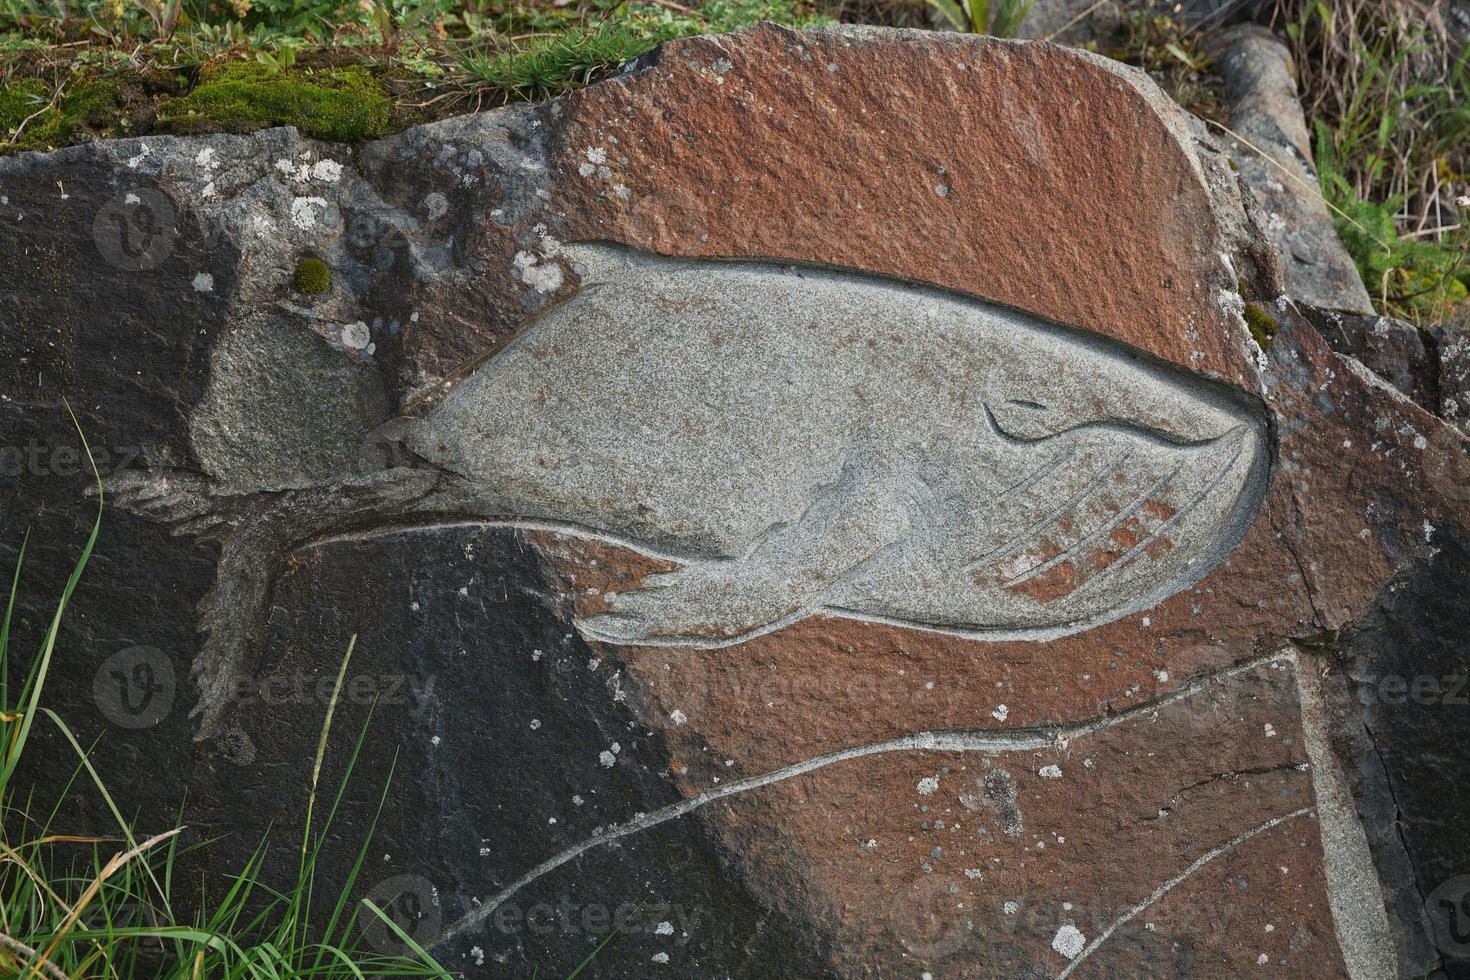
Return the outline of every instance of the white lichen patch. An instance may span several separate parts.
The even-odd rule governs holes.
[[[1051,943],[1052,948],[1070,960],[1076,958],[1086,946],[1085,936],[1074,926],[1070,924],[1065,924],[1059,928]]]
[[[322,159],[313,164],[310,171],[312,179],[326,183],[337,183],[341,178],[343,171],[343,165],[333,159]]]
[[[939,786],[939,779],[937,775],[922,778],[916,785],[917,792],[922,796],[929,796],[936,792]]]
[[[329,205],[325,199],[317,196],[295,197],[292,201],[290,208],[292,225],[302,230],[311,230],[316,226],[320,213],[316,209],[320,208],[323,212]]]
[[[1004,721],[1007,719],[1009,712],[1008,706],[1004,704],[1000,704],[992,710],[991,714],[996,720]]]
[[[551,293],[559,289],[564,281],[564,272],[558,263],[546,260],[534,253],[522,250],[517,252],[513,261],[513,271],[522,282],[541,293]]]
[[[1042,767],[1038,772],[1039,777],[1047,779],[1058,779],[1062,778],[1062,772],[1059,766],[1054,764]]]
[[[364,350],[369,346],[371,339],[370,329],[366,323],[361,321],[345,325],[342,329],[341,340],[343,345],[354,350]]]
[[[205,293],[213,292],[214,284],[214,279],[211,273],[201,272],[194,276],[192,283],[192,287],[196,292]]]

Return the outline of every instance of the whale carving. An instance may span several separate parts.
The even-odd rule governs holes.
[[[227,527],[219,579],[205,614],[215,661],[239,659],[218,649],[220,633],[247,636],[269,600],[262,559],[338,529],[447,518],[563,529],[668,559],[677,567],[612,598],[608,610],[577,623],[587,636],[607,642],[718,647],[821,613],[990,639],[1049,638],[1083,630],[1147,608],[1198,581],[1239,543],[1263,496],[1271,456],[1263,412],[1245,396],[1106,338],[939,289],[856,273],[757,262],[660,258],[609,245],[562,246],[582,282],[576,294],[538,315],[507,345],[462,379],[426,418],[396,420],[383,430],[409,450],[418,467],[352,476],[328,490],[293,490],[204,524]],[[124,491],[124,503],[160,514],[174,509],[198,531],[202,513],[232,511],[220,498],[183,507],[158,505],[180,490],[152,485]]]
[[[631,540],[679,562],[680,567],[612,600],[612,611],[580,624],[591,636],[620,642],[725,643],[818,610],[988,636],[1056,635],[1142,609],[1195,582],[1237,542],[1262,492],[1266,442],[1260,418],[1206,384],[1112,343],[952,294],[856,274],[743,262],[707,262],[654,258],[610,247],[570,246],[565,251],[582,273],[582,288],[456,387],[433,415],[404,429],[405,442],[417,455],[485,489],[488,509],[507,515],[557,521]]]

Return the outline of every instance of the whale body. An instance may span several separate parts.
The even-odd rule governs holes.
[[[1054,637],[1098,625],[1153,605],[1198,581],[1239,543],[1264,493],[1270,454],[1264,416],[1246,397],[1106,338],[950,292],[858,273],[739,261],[667,259],[601,245],[571,245],[562,250],[582,279],[577,293],[543,313],[453,389],[428,417],[407,423],[402,439],[415,454],[475,486],[484,511],[512,521],[549,522],[673,560],[678,567],[612,599],[610,611],[578,623],[595,639],[723,646],[819,612],[993,639]]]

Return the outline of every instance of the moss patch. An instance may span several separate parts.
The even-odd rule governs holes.
[[[1278,329],[1278,321],[1264,308],[1256,304],[1246,304],[1244,308],[1244,318],[1251,335],[1262,350],[1268,350]]]
[[[293,286],[298,292],[309,295],[321,295],[329,291],[331,283],[331,275],[329,267],[319,258],[305,258],[300,261],[295,270],[292,281]]]
[[[245,132],[272,126],[291,125],[308,137],[353,142],[386,134],[389,127],[390,98],[367,69],[359,66],[290,73],[261,63],[238,62],[204,70],[196,86],[183,96],[167,100],[159,107],[159,127],[181,133],[222,131]]]
[[[0,90],[0,126],[3,130],[5,149],[50,149],[78,141],[89,135],[116,135],[117,125],[121,117],[116,83],[108,79],[82,83],[64,90],[61,97],[52,102],[52,91],[39,79],[29,79]],[[19,128],[21,136],[12,143],[8,140]]]

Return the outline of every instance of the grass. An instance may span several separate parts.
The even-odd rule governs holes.
[[[263,842],[240,871],[223,882],[223,894],[211,899],[205,887],[190,905],[200,910],[185,925],[175,911],[184,826],[139,840],[85,750],[61,718],[42,705],[42,693],[56,656],[61,619],[92,553],[101,524],[101,483],[97,517],[20,688],[11,686],[11,626],[24,556],[23,544],[0,625],[0,810],[7,816],[0,831],[0,975],[30,978],[128,978],[151,975],[171,980],[389,976],[450,977],[450,973],[412,943],[393,920],[370,901],[351,902],[377,819],[375,813],[345,881],[321,882],[317,865],[364,741],[360,733],[341,782],[318,824],[318,786],[334,711],[352,653],[351,644],[344,656],[323,724],[310,779],[310,797],[293,881],[269,883],[263,874],[267,845]],[[16,771],[37,723],[54,727],[76,752],[79,762],[55,806],[39,821],[34,798],[16,786]],[[83,790],[98,794],[116,825],[108,837],[67,831],[67,802]],[[364,926],[377,920],[407,943],[408,955],[388,955],[366,948]]]
[[[1278,0],[1272,19],[1291,42],[1305,109],[1315,129],[1314,150],[1323,194],[1335,210],[1337,229],[1381,312],[1419,322],[1448,319],[1470,290],[1470,228],[1456,213],[1470,208],[1465,198],[1470,181],[1470,48],[1461,48],[1446,33],[1433,8],[1416,0]]]
[[[605,77],[662,42],[691,35],[732,31],[766,21],[802,27],[825,20],[802,0],[710,0],[694,9],[672,0],[599,0],[528,2],[486,8],[477,1],[417,0],[406,2],[315,0],[190,0],[160,9],[149,0],[43,4],[33,0],[0,0],[0,150],[47,149],[91,138],[166,132],[242,131],[287,123],[320,138],[355,142],[419,122],[516,100],[552,97]]]

